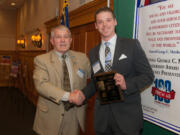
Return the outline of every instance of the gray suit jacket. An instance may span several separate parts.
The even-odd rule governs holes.
[[[62,118],[64,111],[64,107],[61,101],[61,99],[65,92],[63,89],[63,78],[62,65],[58,58],[58,57],[54,50],[45,54],[38,56],[34,59],[35,68],[33,76],[35,86],[40,96],[39,95],[37,106],[36,114],[34,122],[34,126],[33,128],[38,134],[43,135],[58,135],[59,130],[61,122],[63,117]],[[90,64],[88,59],[86,55],[82,53],[71,51],[69,51],[69,55],[72,62],[72,65],[73,89],[81,89],[85,87],[87,78],[89,78],[90,74]],[[85,125],[84,127],[85,117],[85,110],[86,106],[84,104],[83,106],[75,108],[77,113],[76,116],[83,131],[85,127]],[[80,68],[83,72],[84,70],[84,75],[78,75],[78,71]]]
[[[146,87],[152,83],[154,78],[154,75],[149,63],[143,50],[140,45],[139,41],[138,40],[128,39],[122,39],[118,37],[117,40],[116,45],[113,62],[112,69],[114,71],[123,75],[125,79],[127,88],[123,93],[125,99],[124,102],[117,103],[113,103],[108,105],[100,105],[100,103],[98,99],[97,98],[95,103],[94,118],[94,125],[95,131],[103,131],[106,129],[107,125],[108,113],[107,109],[108,110],[110,107],[118,124],[120,129],[126,133],[130,135],[131,135],[136,132],[137,132],[142,128],[143,124],[143,117],[141,105],[140,90]],[[90,50],[89,55],[91,66],[97,62],[101,63],[100,62],[99,55],[100,44],[94,48]],[[86,96],[86,100],[87,99],[93,95],[96,91],[93,79],[92,79],[88,85],[89,86],[85,87],[83,91]],[[97,73],[104,72],[104,70],[101,64],[100,64],[101,68]],[[123,59],[118,59],[123,55],[127,56]],[[92,71],[92,76],[93,78],[94,74]]]

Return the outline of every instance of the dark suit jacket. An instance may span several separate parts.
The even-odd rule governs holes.
[[[100,105],[98,98],[96,99],[94,113],[94,125],[95,131],[103,131],[106,129],[107,125],[108,114],[108,110],[110,107],[114,115],[115,120],[116,119],[120,129],[126,133],[130,135],[133,135],[133,133],[137,132],[142,128],[143,124],[143,117],[141,105],[140,90],[146,87],[152,83],[154,78],[154,75],[146,56],[138,40],[130,39],[122,39],[118,37],[117,39],[113,62],[112,69],[113,70],[123,75],[125,79],[127,88],[123,93],[125,98],[124,102],[114,103],[107,105]],[[100,44],[94,48],[90,50],[89,55],[91,65],[91,69],[94,63],[99,62],[100,64],[99,54]],[[87,99],[89,98],[96,93],[96,91],[93,79],[91,79],[90,83],[87,86],[83,91]],[[104,70],[101,64],[100,63],[101,69],[96,73],[104,72]],[[119,60],[119,59],[122,55],[122,54],[126,56],[128,57]],[[94,74],[92,69],[92,78],[93,78]]]

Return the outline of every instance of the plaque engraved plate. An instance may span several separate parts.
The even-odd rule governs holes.
[[[106,104],[116,102],[120,102],[124,100],[124,98],[122,92],[122,88],[121,90],[120,86],[115,85],[115,81],[114,78],[115,72],[111,71],[112,72],[105,72],[94,75],[94,77],[96,88],[98,92],[98,94],[101,104]]]

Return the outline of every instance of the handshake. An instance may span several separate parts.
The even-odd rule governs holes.
[[[80,105],[82,105],[85,99],[85,97],[83,93],[82,92],[82,91],[75,89],[74,91],[70,93],[69,100],[69,102],[75,104],[79,106]]]

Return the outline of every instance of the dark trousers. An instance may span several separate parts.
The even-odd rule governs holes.
[[[114,116],[113,117],[113,113],[111,109],[111,106],[109,106],[108,117],[108,125],[105,131],[103,132],[95,131],[95,135],[129,135],[125,133],[119,128],[119,127],[117,122]],[[135,132],[137,133],[133,133],[133,135],[140,135],[140,132]]]

